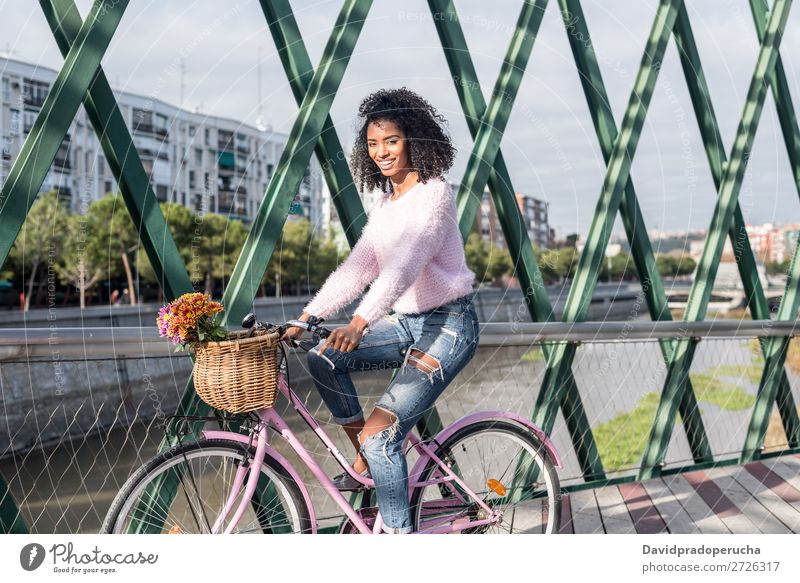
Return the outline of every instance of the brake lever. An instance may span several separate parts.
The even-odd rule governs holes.
[[[330,359],[319,351],[314,349],[317,343],[313,341],[309,340],[301,340],[289,339],[290,343],[292,347],[296,348],[300,348],[307,352],[315,354],[325,361],[330,365],[332,370],[335,369],[335,363]]]

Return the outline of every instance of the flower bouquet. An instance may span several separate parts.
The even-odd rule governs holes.
[[[221,303],[211,300],[209,296],[200,292],[184,294],[160,309],[157,319],[160,335],[168,338],[177,346],[175,352],[188,349],[195,349],[198,343],[209,341],[222,341],[228,338],[227,330],[216,321],[216,314],[221,313],[224,309]]]
[[[277,348],[280,335],[277,330],[269,331],[260,330],[251,335],[246,331],[229,332],[216,321],[216,316],[224,310],[222,304],[211,300],[207,295],[199,292],[185,294],[162,308],[157,318],[160,334],[178,345],[177,350],[193,349],[195,354],[194,385],[197,393],[203,401],[215,408],[232,413],[240,413],[271,407],[274,403],[277,391]]]

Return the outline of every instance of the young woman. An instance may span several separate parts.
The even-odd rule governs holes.
[[[404,88],[374,92],[362,101],[358,115],[363,122],[350,160],[358,188],[383,191],[349,257],[332,273],[298,319],[306,321],[312,315],[324,319],[342,309],[369,287],[348,325],[335,329],[308,357],[309,371],[334,421],[342,425],[356,451],[354,470],[374,480],[385,532],[404,533],[411,531],[407,466],[402,443],[406,435],[430,408],[445,388],[474,355],[478,341],[478,319],[472,302],[474,274],[466,265],[453,192],[443,175],[452,166],[455,150],[443,127],[444,119],[424,98]],[[350,372],[381,368],[401,368],[365,422]],[[356,490],[360,484],[345,472],[334,480],[340,490]],[[303,330],[292,327],[283,338],[298,338]]]

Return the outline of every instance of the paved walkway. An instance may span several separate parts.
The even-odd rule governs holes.
[[[561,533],[715,533],[800,533],[800,456],[794,455],[768,459],[747,464],[697,471],[639,482],[628,483],[589,490],[576,491],[562,497]]]

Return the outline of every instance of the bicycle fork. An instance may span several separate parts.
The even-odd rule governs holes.
[[[467,485],[451,468],[449,464],[439,458],[433,449],[410,433],[408,438],[413,446],[421,455],[426,455],[438,465],[440,472],[443,468],[445,476],[424,481],[418,481],[412,484],[416,487],[423,487],[427,485],[444,484],[448,482],[453,482],[465,492],[468,498],[472,498],[486,514],[486,518],[476,521],[470,521],[470,527],[489,525],[501,521],[503,516],[502,512],[498,512],[489,506],[474,492]],[[417,532],[434,533],[447,533],[462,530],[463,526],[455,524],[427,529],[420,524]],[[455,495],[462,498],[455,488],[450,488]],[[462,501],[466,503],[467,499]]]
[[[245,487],[244,494],[234,515],[223,534],[230,534],[236,526],[246,510],[251,501],[260,477],[260,471],[265,457],[267,445],[267,425],[264,421],[260,421],[258,426],[256,451],[252,460],[248,460],[249,451],[245,451],[243,461],[239,466],[228,498],[222,510],[216,520],[211,530],[212,535],[218,533],[241,491],[243,486]],[[249,471],[250,475],[245,483]]]

